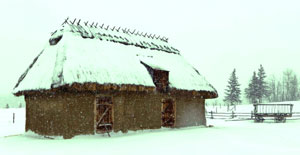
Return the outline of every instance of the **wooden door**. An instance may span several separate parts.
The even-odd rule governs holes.
[[[165,127],[174,127],[175,125],[175,111],[176,107],[175,106],[175,102],[171,99],[166,99],[162,101],[162,126]]]
[[[96,126],[96,133],[103,133],[112,131],[113,127],[113,105],[111,97],[97,97],[96,100],[96,114],[95,118]]]

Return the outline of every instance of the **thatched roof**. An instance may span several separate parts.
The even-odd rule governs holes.
[[[217,97],[217,92],[196,69],[184,60],[179,51],[170,45],[166,37],[159,37],[151,34],[141,33],[127,29],[117,28],[116,27],[110,28],[108,26],[84,23],[66,20],[60,29],[56,30],[49,39],[49,43],[35,59],[25,72],[20,78],[13,91],[16,95],[17,92],[47,90],[75,83],[91,83],[115,85],[133,85],[149,87],[155,87],[150,75],[145,67],[142,63],[146,64],[156,69],[169,71],[169,87],[180,90],[191,90],[209,92],[214,93]]]

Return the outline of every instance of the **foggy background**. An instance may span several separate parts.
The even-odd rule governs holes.
[[[65,18],[80,18],[84,21],[96,22],[107,25],[125,27],[141,31],[165,36],[169,38],[169,43],[181,51],[181,55],[199,71],[219,92],[219,101],[223,100],[225,87],[232,71],[236,67],[239,80],[243,94],[254,71],[258,70],[260,63],[264,66],[267,76],[275,75],[279,78],[285,69],[291,69],[299,75],[300,59],[300,48],[299,44],[300,38],[300,2],[296,0],[253,0],[249,1],[233,0],[200,0],[168,1],[156,0],[146,1],[134,0],[106,1],[92,0],[78,1],[74,0],[70,1],[53,0],[49,1],[31,0],[12,0],[8,1],[0,1],[0,15],[1,19],[0,38],[0,67],[1,72],[0,81],[0,102],[8,101],[4,98],[12,98],[11,92],[19,77],[27,68],[32,61],[48,42],[51,33],[61,26]]]

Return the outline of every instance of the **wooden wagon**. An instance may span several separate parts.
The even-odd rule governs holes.
[[[273,117],[276,123],[277,122],[284,122],[286,121],[286,117],[292,117],[292,114],[293,104],[254,104],[254,121],[257,122],[263,122],[265,117]]]

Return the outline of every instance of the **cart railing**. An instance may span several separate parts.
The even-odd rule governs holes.
[[[260,115],[271,116],[269,117],[276,115],[286,115],[286,117],[290,117],[292,116],[293,104],[254,104],[254,115]]]

